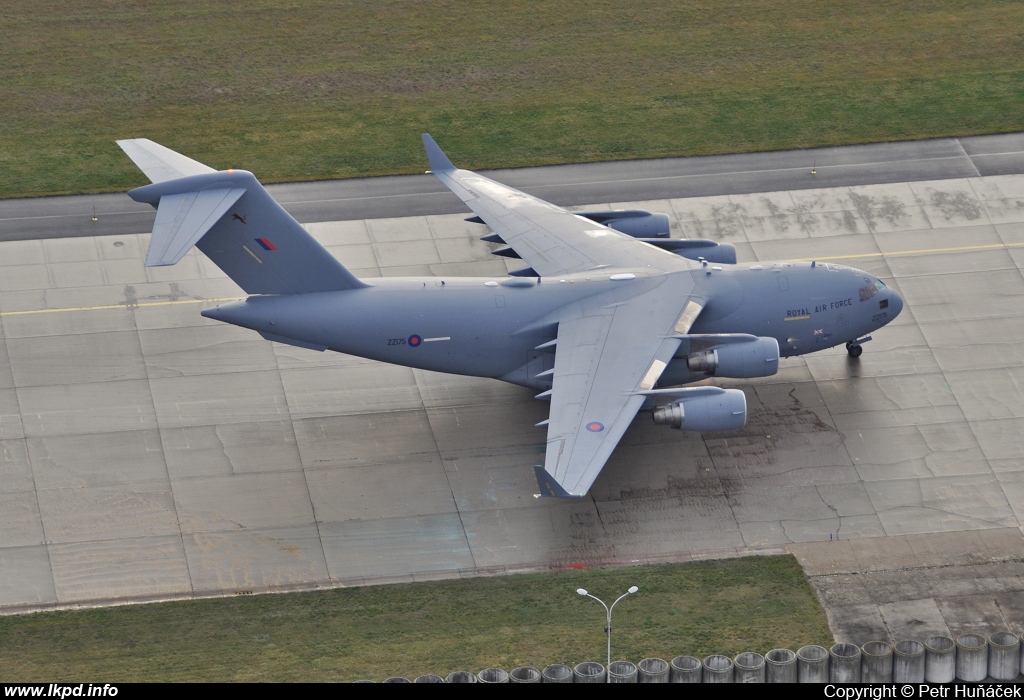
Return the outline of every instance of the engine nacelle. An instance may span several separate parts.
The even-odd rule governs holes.
[[[737,265],[737,253],[734,245],[726,243],[719,243],[711,241],[713,245],[701,247],[684,248],[672,251],[677,254],[692,260],[698,260],[703,257],[708,263]],[[702,239],[690,239],[695,241],[706,242]]]
[[[734,265],[738,262],[735,245],[704,239],[682,239],[660,238],[652,239],[640,238],[644,242],[681,256],[695,261],[702,258],[709,263]]]
[[[687,359],[687,368],[695,372],[702,372],[714,376],[736,378],[750,378],[772,376],[778,372],[780,352],[778,342],[775,338],[765,337],[757,337],[746,341],[719,345],[709,349],[690,354]]]
[[[578,212],[578,215],[604,225],[615,230],[635,238],[653,238],[658,239],[667,238],[670,234],[670,222],[668,216],[664,214],[654,214],[641,210],[621,210],[617,211],[606,211]]]
[[[676,429],[698,431],[732,430],[741,428],[745,425],[746,415],[746,405],[745,394],[739,389],[718,389],[713,393],[707,392],[711,387],[701,389],[701,394],[688,398],[682,398],[654,409],[653,418],[656,424],[668,425]]]

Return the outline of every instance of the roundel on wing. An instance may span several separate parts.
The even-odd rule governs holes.
[[[418,347],[422,344],[423,340],[421,336],[417,334],[412,334],[407,340],[408,345],[414,347]]]
[[[591,432],[599,432],[603,431],[605,426],[602,423],[594,421],[596,422],[591,422],[586,425],[586,429]]]

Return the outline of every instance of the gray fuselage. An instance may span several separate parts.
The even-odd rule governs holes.
[[[303,294],[258,296],[205,311],[203,315],[256,330],[279,340],[292,339],[299,344],[426,370],[495,378],[541,389],[550,388],[550,378],[535,376],[553,367],[553,352],[537,347],[555,339],[558,321],[574,313],[575,301],[601,294],[612,304],[661,285],[665,274],[645,275],[644,271],[607,268],[557,279],[417,278],[380,278],[361,289]],[[796,356],[856,340],[891,321],[902,310],[903,300],[875,277],[853,268],[823,263],[789,262],[761,265],[725,265],[668,273],[693,276],[696,287],[692,296],[706,307],[690,330],[692,334],[740,333],[776,338],[782,356]],[[705,379],[706,375],[688,372],[684,361],[672,362],[659,381],[663,387]],[[635,274],[635,279],[610,279],[626,272]]]

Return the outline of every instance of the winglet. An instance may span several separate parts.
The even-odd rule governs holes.
[[[545,470],[543,466],[535,466],[535,472],[540,492],[534,496],[540,498],[546,497],[569,498],[578,498],[582,496],[570,494],[556,481],[552,475]]]
[[[435,173],[451,172],[457,169],[439,147],[429,134],[421,134],[431,167],[431,170]]]

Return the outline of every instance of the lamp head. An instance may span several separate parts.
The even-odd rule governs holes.
[[[631,586],[628,590],[629,595],[630,594],[636,594],[639,590],[637,586]]]
[[[588,595],[588,593],[584,588],[580,588],[576,591],[578,595],[584,596]]]

